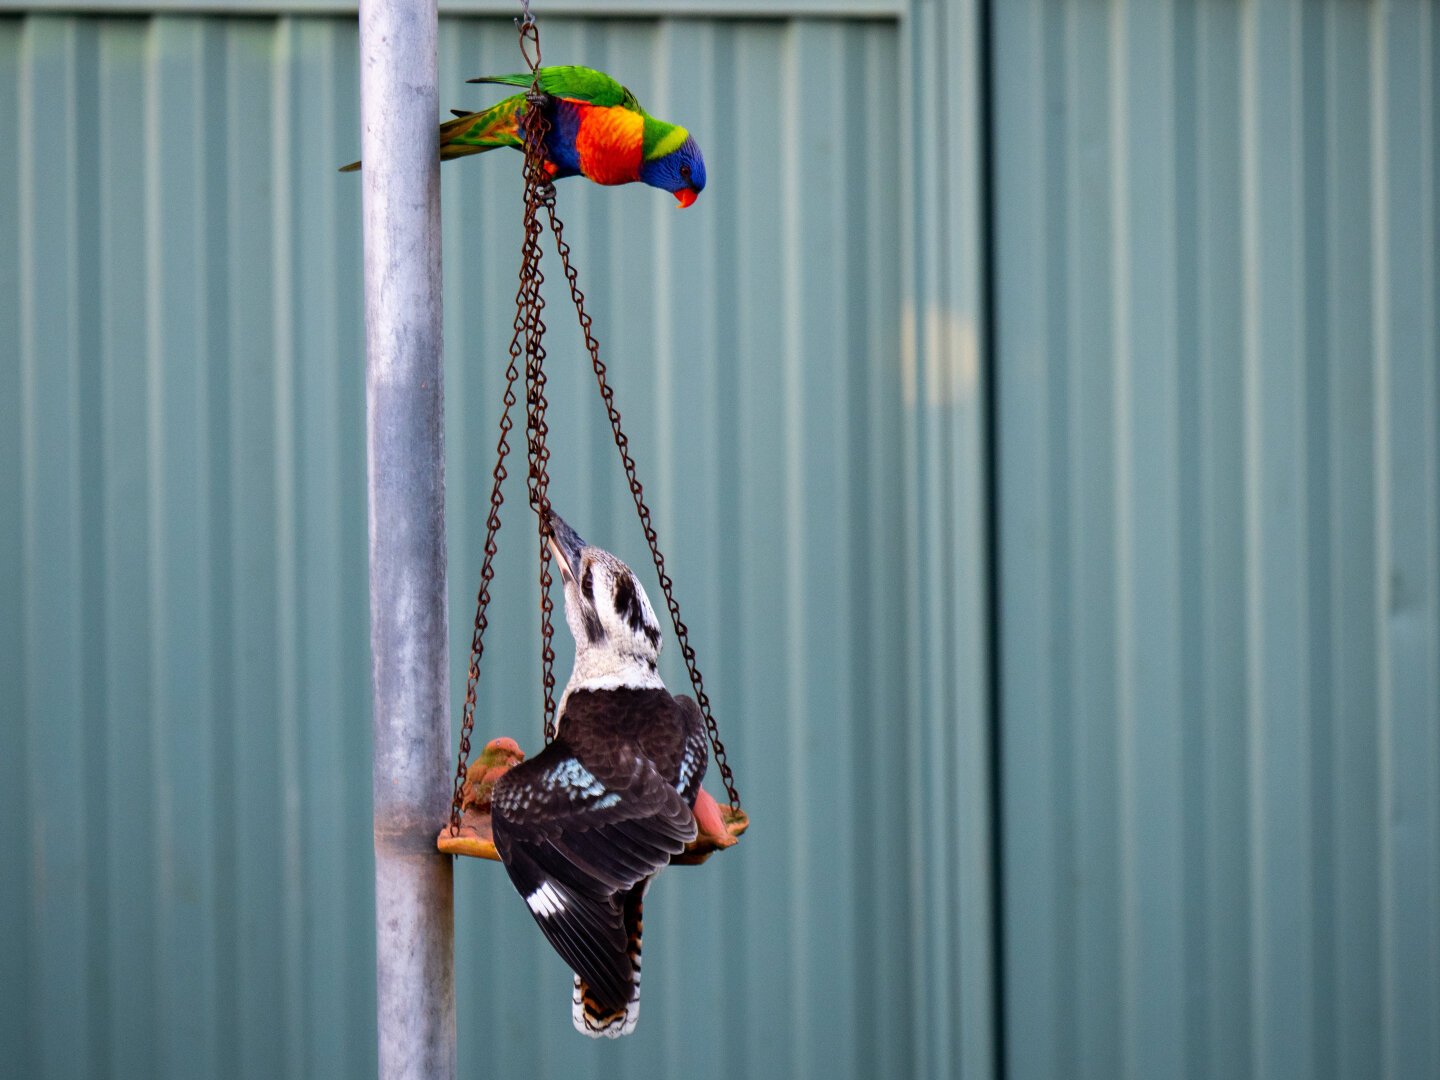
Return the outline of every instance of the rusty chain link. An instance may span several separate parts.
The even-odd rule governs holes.
[[[686,626],[682,620],[649,510],[595,337],[555,205],[554,186],[546,170],[545,138],[550,128],[542,113],[547,99],[538,82],[541,59],[538,30],[527,0],[523,0],[523,17],[517,21],[522,55],[533,73],[523,118],[525,201],[521,266],[500,426],[474,626],[459,749],[449,822],[451,836],[459,834],[463,788],[467,772],[491,582],[493,577],[510,435],[522,351],[525,358],[527,470],[528,501],[537,516],[540,547],[541,621],[545,743],[552,742],[556,735],[551,554],[547,540],[551,534],[548,465],[548,437],[543,308],[539,209],[544,207],[620,457],[715,757],[732,810],[740,810],[740,800]]]

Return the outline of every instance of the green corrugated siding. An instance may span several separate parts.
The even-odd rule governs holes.
[[[457,875],[462,1070],[503,1076],[1426,1077],[1440,1066],[1440,304],[1437,300],[1440,20],[1424,3],[912,3],[899,23],[868,0],[741,18],[543,18],[546,55],[621,71],[657,114],[685,120],[705,144],[711,186],[688,212],[647,190],[561,185],[561,209],[754,830],[737,851],[663,877],[648,905],[645,1016],[636,1038],[596,1047],[568,1031],[568,981],[495,866],[463,863]],[[0,189],[0,867],[0,1076],[366,1076],[374,1069],[359,184],[332,169],[358,152],[354,22],[323,17],[75,16],[0,17]],[[501,155],[444,169],[451,643],[458,713],[518,256],[518,158]],[[551,290],[555,503],[585,533],[641,565],[643,548],[570,314]],[[482,683],[479,731],[539,744],[534,542],[513,477]],[[463,77],[517,66],[510,22],[447,18],[441,30],[442,104],[490,102]]]
[[[1432,1078],[1440,1074],[1440,470],[1436,148],[1440,143],[1440,30],[1433,5],[1422,3],[1033,3],[994,5],[996,266],[1007,1038],[1011,1078]]]
[[[0,19],[1,184],[0,391],[3,760],[0,907],[0,1044],[19,1077],[362,1076],[374,1069],[359,182],[334,170],[358,152],[354,23],[330,18],[35,17]],[[894,21],[814,17],[797,20],[544,21],[545,55],[621,72],[656,114],[685,120],[706,146],[711,186],[685,214],[655,191],[561,185],[560,207],[754,831],[736,852],[664,877],[648,905],[644,1019],[635,1038],[598,1047],[569,1031],[569,980],[496,866],[466,862],[458,870],[460,1059],[467,1075],[853,1077],[915,1074],[922,1032],[913,1005],[929,992],[914,972],[955,978],[957,952],[912,933],[918,914],[946,926],[945,880],[914,880],[908,841],[929,801],[907,774],[948,709],[905,681],[921,615],[948,595],[949,568],[914,567],[906,527],[916,497],[902,356],[902,191],[891,153],[903,47]],[[518,156],[499,154],[444,169],[450,601],[458,714],[518,257]],[[584,534],[642,565],[644,551],[571,314],[550,289],[553,500]],[[511,478],[477,730],[539,742],[533,531],[524,510],[523,473]],[[462,79],[518,66],[511,23],[448,19],[441,28],[442,103],[473,106],[495,95]]]

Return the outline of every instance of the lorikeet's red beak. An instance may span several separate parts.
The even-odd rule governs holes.
[[[683,188],[674,193],[681,209],[687,208],[695,202],[698,196],[698,192],[692,188]]]

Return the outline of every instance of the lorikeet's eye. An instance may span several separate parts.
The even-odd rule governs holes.
[[[682,164],[680,171],[681,176],[688,182],[691,178],[691,167],[687,164]]]

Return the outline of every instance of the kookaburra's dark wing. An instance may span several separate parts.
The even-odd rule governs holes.
[[[563,734],[538,755],[508,771],[496,786],[491,807],[496,848],[514,883],[548,940],[599,1001],[611,1008],[623,1009],[631,997],[632,971],[620,897],[669,863],[697,833],[690,805],[673,782],[661,776],[654,763],[631,739],[608,740],[597,748],[579,730],[574,744]]]

